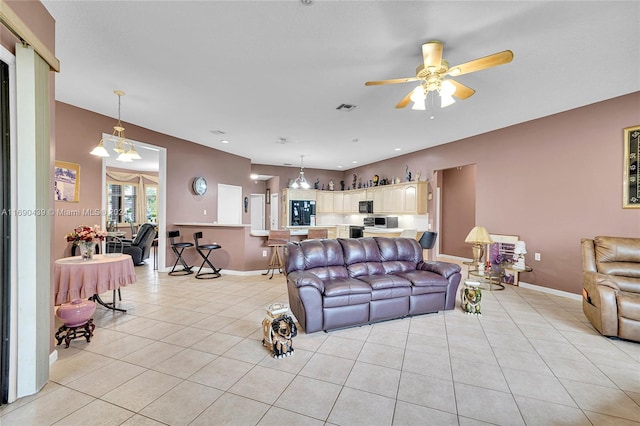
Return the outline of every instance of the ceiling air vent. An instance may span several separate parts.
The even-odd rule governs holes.
[[[347,104],[341,104],[335,109],[345,111],[347,112],[352,110],[356,108],[356,106],[355,105]]]
[[[217,135],[221,135],[226,134],[226,132],[219,130],[210,130],[210,133]]]

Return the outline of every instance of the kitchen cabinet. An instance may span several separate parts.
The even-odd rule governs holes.
[[[317,191],[316,196],[316,213],[334,213],[336,206],[334,192],[328,191]]]
[[[341,192],[332,192],[333,196],[333,207],[334,209],[332,213],[340,214],[344,213],[344,194],[341,190]]]
[[[336,229],[337,238],[349,238],[349,225],[338,225],[337,224]]]
[[[374,214],[427,214],[428,186],[428,181],[409,182],[362,189],[342,191],[315,191],[317,200],[317,213],[358,214],[359,210],[358,205],[360,201],[371,200],[373,204]]]
[[[355,213],[359,213],[359,201],[364,201],[365,197],[365,190],[351,190],[342,192],[344,197],[343,206],[344,208],[343,213],[348,214]]]

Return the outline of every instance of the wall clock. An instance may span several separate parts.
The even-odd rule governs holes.
[[[206,193],[207,187],[207,183],[204,177],[195,177],[193,181],[192,186],[194,193],[198,195],[202,195]]]

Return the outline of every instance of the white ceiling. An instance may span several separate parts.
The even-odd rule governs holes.
[[[640,1],[493,1],[340,1],[314,0],[308,7],[300,1],[44,1],[45,6],[56,20],[56,56],[61,60],[61,72],[56,75],[56,100],[113,117],[117,117],[117,98],[112,91],[119,88],[128,94],[122,98],[122,120],[251,159],[253,164],[298,165],[303,154],[305,167],[335,170],[347,169],[523,122],[640,90]],[[470,98],[436,112],[432,121],[429,112],[394,107],[417,83],[364,87],[365,81],[415,76],[415,68],[422,62],[421,44],[434,39],[444,42],[444,57],[452,66],[510,48],[515,53],[512,63],[455,78],[478,92]],[[358,106],[349,112],[335,110],[342,103]],[[213,134],[211,130],[222,130],[224,135]]]

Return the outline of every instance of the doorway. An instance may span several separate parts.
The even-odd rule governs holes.
[[[143,159],[128,163],[123,168],[122,163],[118,162],[113,158],[103,158],[102,165],[102,206],[107,207],[107,176],[106,171],[107,167],[119,168],[139,172],[158,171],[158,178],[156,198],[157,216],[156,220],[158,237],[157,254],[158,261],[157,266],[158,270],[162,272],[165,268],[166,256],[166,173],[167,148],[165,148],[137,141],[132,141]],[[106,229],[106,216],[102,216],[102,229]],[[103,134],[103,138],[108,138],[112,136],[108,134]],[[141,215],[146,221],[146,212]]]
[[[476,164],[471,164],[438,171],[437,179],[441,197],[440,202],[441,209],[439,218],[440,230],[440,254],[465,258],[471,258],[471,246],[464,241],[469,231],[475,226],[476,214]]]
[[[251,194],[251,230],[261,230],[265,229],[265,194]]]
[[[279,222],[278,215],[279,217],[278,200],[278,193],[272,193],[270,197],[270,230],[278,230],[279,226]]]

